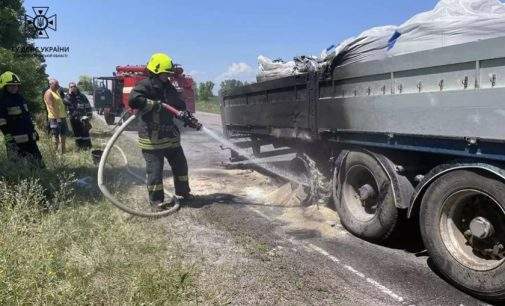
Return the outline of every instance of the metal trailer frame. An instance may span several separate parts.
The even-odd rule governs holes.
[[[500,161],[505,161],[505,100],[505,37],[501,37],[387,58],[383,60],[353,64],[336,68],[330,72],[299,75],[245,86],[221,98],[223,124],[227,134],[258,135],[305,141],[328,141],[332,143],[401,150],[417,151]]]

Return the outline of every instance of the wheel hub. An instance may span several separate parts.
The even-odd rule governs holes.
[[[488,271],[494,269],[502,264],[505,259],[505,212],[495,200],[489,195],[481,191],[468,189],[455,192],[446,199],[442,207],[442,213],[440,221],[441,236],[447,248],[454,258],[467,267],[479,271]]]
[[[477,253],[483,258],[494,260],[501,260],[505,259],[505,249],[504,244],[497,240],[498,239],[493,239],[494,230],[491,223],[485,223],[477,222],[478,225],[474,224],[474,229],[472,229],[472,224],[470,225],[470,229],[465,232],[464,235],[467,240],[466,245],[471,246],[476,255]],[[481,234],[481,238],[475,235],[476,231],[478,231],[477,234]],[[476,220],[474,219],[472,222]]]
[[[376,194],[376,193],[373,187],[369,184],[365,184],[358,189],[359,198],[361,201],[365,201],[375,196]]]
[[[379,189],[377,181],[373,174],[373,172],[364,165],[355,165],[347,171],[345,181],[343,185],[343,193],[344,201],[349,204],[348,208],[355,218],[363,222],[367,222],[373,219],[377,212],[378,206],[378,202],[377,198],[379,193]]]
[[[471,221],[470,226],[470,231],[473,236],[474,237],[480,239],[486,239],[493,235],[494,233],[494,228],[492,225],[486,218],[482,217],[476,217]]]

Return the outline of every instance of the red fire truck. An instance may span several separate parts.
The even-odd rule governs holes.
[[[106,122],[111,125],[114,124],[115,117],[120,116],[126,112],[130,112],[131,110],[128,105],[128,95],[136,84],[140,81],[148,77],[148,73],[145,66],[117,66],[112,77],[97,77],[93,79],[94,88],[93,97],[96,109],[100,115],[104,115]],[[189,76],[185,74],[181,66],[175,64],[174,73],[171,79],[172,83],[176,88],[185,102],[189,111],[195,113],[195,94],[193,84],[193,79]]]

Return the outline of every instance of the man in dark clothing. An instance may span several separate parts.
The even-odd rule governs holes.
[[[141,117],[141,121],[139,129],[139,145],[146,161],[147,187],[151,204],[154,209],[163,209],[165,205],[164,201],[163,172],[164,158],[168,161],[172,169],[174,183],[176,195],[183,200],[192,199],[188,179],[188,168],[187,161],[180,143],[180,133],[174,122],[173,115],[162,109],[161,103],[166,103],[182,111],[186,111],[186,104],[179,96],[178,92],[170,82],[169,77],[172,71],[173,66],[171,58],[165,54],[159,53],[152,56],[147,66],[150,77],[139,82],[130,93],[129,100],[129,107],[141,110],[145,113]]]
[[[78,149],[90,149],[92,145],[89,131],[91,128],[90,120],[92,116],[92,108],[86,96],[80,92],[75,83],[71,82],[69,85],[69,92],[65,99],[65,100],[70,117],[70,121],[74,134],[76,145]]]
[[[39,138],[33,124],[31,115],[28,109],[27,102],[19,93],[19,87],[21,84],[19,77],[10,71],[3,73],[0,77],[0,129],[3,133],[9,157],[14,158],[20,157],[30,159],[39,165],[43,167],[42,157],[36,142]]]

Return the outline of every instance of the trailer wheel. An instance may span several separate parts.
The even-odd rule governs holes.
[[[344,161],[339,172],[335,171],[334,178],[334,184],[341,184],[338,189],[336,185],[334,185],[334,190],[339,190],[338,198],[334,198],[336,206],[342,225],[353,234],[366,240],[377,241],[384,241],[391,235],[396,226],[398,218],[398,211],[396,207],[392,190],[392,186],[387,174],[376,159],[368,154],[360,152],[350,152]]]
[[[421,230],[424,243],[435,265],[440,271],[444,275],[458,286],[481,298],[501,301],[505,301],[505,184],[498,180],[472,171],[462,170],[452,172],[437,179],[428,189],[422,203],[420,212]]]

